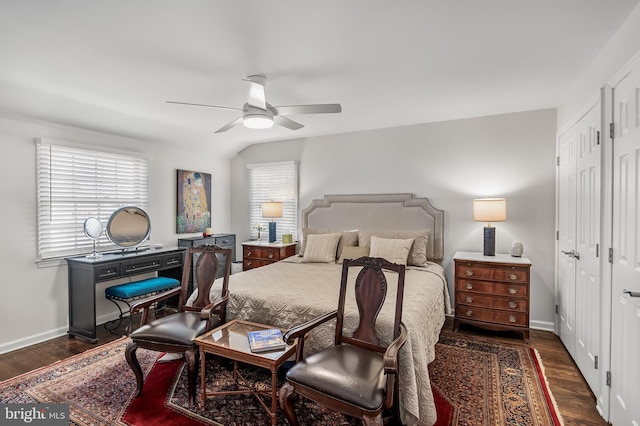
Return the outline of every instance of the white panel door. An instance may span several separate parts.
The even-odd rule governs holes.
[[[600,249],[600,201],[601,179],[601,147],[600,143],[601,109],[599,103],[576,124],[577,152],[577,200],[576,223],[577,227],[575,260],[576,266],[575,311],[575,330],[576,334],[574,360],[595,395],[599,396],[601,391],[600,376],[598,372],[598,356],[601,349],[601,308]]]
[[[574,357],[576,336],[575,329],[575,295],[576,273],[575,258],[569,253],[575,253],[576,245],[576,204],[577,200],[576,191],[576,126],[574,126],[559,137],[558,144],[559,167],[558,174],[558,275],[556,300],[558,312],[558,334],[570,354]]]
[[[613,226],[612,245],[613,249],[612,282],[611,379],[610,422],[615,426],[628,425],[640,425],[640,107],[640,69],[636,67],[613,88],[613,113],[614,125],[613,160]]]

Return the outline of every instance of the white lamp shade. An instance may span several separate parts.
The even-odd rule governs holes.
[[[506,198],[485,198],[483,199],[473,199],[473,217],[474,221],[489,222],[487,223],[505,221],[506,219]]]
[[[273,127],[273,118],[266,115],[245,115],[243,119],[243,123],[245,127],[253,129],[265,129]]]
[[[267,218],[281,218],[283,210],[283,202],[266,202],[261,204],[262,212],[262,217]]]

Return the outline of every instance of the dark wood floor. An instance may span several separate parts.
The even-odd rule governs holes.
[[[595,399],[582,376],[557,336],[549,332],[531,330],[531,345],[537,349],[542,359],[550,387],[566,425],[607,425],[608,423],[601,418],[595,408]],[[44,366],[96,346],[78,338],[73,339],[65,336],[26,348],[0,355],[0,380],[4,380],[40,367]],[[521,338],[516,335],[478,330],[468,326],[461,326],[459,333],[479,335],[492,339],[512,340]],[[98,327],[99,339],[99,345],[119,338],[125,332],[122,325],[114,334],[105,331],[103,327]],[[452,320],[448,319],[445,325],[444,330],[452,330]]]

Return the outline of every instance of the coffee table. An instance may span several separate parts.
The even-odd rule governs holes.
[[[253,394],[270,416],[272,425],[277,425],[277,369],[294,354],[296,347],[295,343],[282,350],[258,353],[251,352],[248,341],[247,332],[257,330],[275,328],[272,326],[240,320],[232,320],[196,338],[195,341],[199,348],[201,364],[200,368],[201,382],[201,400],[204,406],[207,396],[205,376],[206,353],[217,355],[234,361],[234,377],[237,383],[239,379],[246,383],[238,371],[237,363],[241,362],[271,370],[272,385],[270,390],[258,390],[251,388],[229,391],[208,392],[212,396],[246,394]],[[269,408],[258,394],[261,393],[271,396],[271,408]]]

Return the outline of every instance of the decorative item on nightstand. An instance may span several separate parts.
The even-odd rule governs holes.
[[[506,198],[485,198],[483,199],[473,199],[473,217],[475,221],[487,222],[487,226],[484,227],[484,236],[483,255],[488,256],[495,256],[495,228],[491,226],[492,222],[506,221]]]
[[[283,206],[283,202],[266,202],[262,204],[262,217],[272,219],[269,223],[269,243],[272,243],[276,241],[276,223],[273,219],[282,217]]]
[[[519,241],[514,241],[512,244],[511,252],[511,256],[514,257],[521,257],[523,254],[523,243]]]

